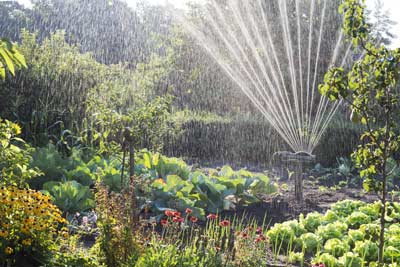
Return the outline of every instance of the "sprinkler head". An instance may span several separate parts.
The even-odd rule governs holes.
[[[279,160],[283,162],[291,162],[306,163],[310,163],[315,162],[316,158],[316,156],[304,151],[300,151],[295,153],[286,151],[281,151],[274,153],[273,158]]]

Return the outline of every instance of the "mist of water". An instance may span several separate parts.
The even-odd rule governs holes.
[[[285,0],[255,1],[229,0],[222,4],[216,0],[211,0],[209,4],[205,6],[202,16],[181,21],[185,28],[238,86],[295,152],[303,151],[311,154],[314,150],[335,113],[340,103],[332,103],[318,94],[318,84],[322,81],[324,73],[333,65],[344,66],[351,52],[351,47],[345,40],[339,22],[337,27],[332,27],[333,18],[330,11],[329,0],[302,2],[298,0],[291,1]]]

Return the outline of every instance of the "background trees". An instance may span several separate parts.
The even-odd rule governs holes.
[[[241,164],[267,164],[272,153],[285,147],[284,143],[238,88],[224,74],[191,37],[184,33],[181,28],[173,23],[172,12],[179,12],[162,6],[151,6],[143,2],[134,7],[129,7],[123,2],[116,0],[110,5],[108,0],[63,1],[59,0],[36,0],[32,9],[24,8],[16,3],[0,2],[0,35],[21,42],[31,70],[19,72],[16,78],[9,78],[1,84],[0,101],[5,104],[0,107],[0,115],[20,123],[27,138],[37,144],[45,143],[48,138],[60,139],[64,130],[68,129],[78,136],[78,132],[91,132],[84,128],[97,124],[115,130],[113,126],[98,121],[101,109],[107,109],[105,120],[119,121],[126,115],[147,105],[161,106],[165,125],[181,125],[184,131],[174,134],[169,130],[157,135],[157,147],[163,147],[166,154],[173,155],[179,154],[202,161],[210,159],[218,161],[228,158]],[[326,134],[327,141],[336,138],[340,143],[330,155],[318,151],[326,151],[324,145],[330,145],[323,141],[316,152],[324,163],[335,163],[337,155],[346,155],[349,151],[348,140],[356,141],[358,131],[355,127],[349,128],[339,115],[330,132]],[[340,25],[342,19],[335,12],[340,1],[327,1],[327,18],[322,38],[330,45],[322,45],[321,54],[326,68],[330,62],[330,56],[326,53],[334,42],[329,32]],[[308,29],[311,1],[301,1],[302,28]],[[315,17],[312,48],[316,47],[318,41],[320,17]],[[297,17],[295,13],[295,1],[288,1],[290,21],[294,23]],[[201,9],[193,5],[189,12],[193,17],[200,16]],[[143,145],[155,139],[146,134],[137,142]],[[276,6],[270,5],[273,21],[279,15]],[[322,80],[324,69],[321,65],[317,80]],[[317,2],[316,12],[322,13],[322,3]],[[121,124],[134,128],[132,121]],[[351,136],[345,142],[340,141],[342,136]],[[218,147],[220,153],[213,152]],[[286,51],[277,51],[284,55]],[[280,56],[285,65],[284,56]]]

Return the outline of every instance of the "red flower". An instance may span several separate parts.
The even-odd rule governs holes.
[[[185,213],[187,214],[191,214],[193,212],[192,209],[188,208],[186,208]]]
[[[256,234],[261,234],[263,231],[261,227],[258,227],[256,230]]]
[[[209,214],[207,217],[207,219],[217,219],[218,217],[218,215],[214,214]]]
[[[170,210],[165,210],[165,215],[168,217],[173,217],[174,216],[174,212]]]
[[[173,222],[181,222],[179,223],[184,222],[184,218],[179,217],[175,217],[171,220],[173,220]]]
[[[173,211],[173,216],[176,217],[181,217],[181,213],[177,211],[175,211],[174,213]]]
[[[196,223],[198,220],[198,218],[192,216],[191,218],[190,216],[190,220],[192,223]]]
[[[258,243],[266,240],[265,236],[261,235],[258,235],[256,239],[255,238],[255,243]]]
[[[161,225],[164,226],[168,226],[168,221],[163,219],[163,220],[160,221]]]
[[[261,238],[259,238],[259,237],[255,239],[255,243],[260,243],[262,241]]]
[[[230,221],[228,220],[224,220],[220,222],[219,225],[223,227],[226,227],[230,225]]]
[[[246,233],[242,233],[242,238],[244,239],[246,239],[250,236]]]

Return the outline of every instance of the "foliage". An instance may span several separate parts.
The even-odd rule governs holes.
[[[267,233],[270,241],[270,245],[274,254],[282,254],[293,258],[293,252],[302,253],[297,257],[304,260],[306,255],[314,256],[311,260],[312,263],[322,263],[326,266],[342,266],[346,267],[351,266],[375,266],[378,262],[378,249],[380,230],[379,220],[380,212],[379,210],[380,204],[379,202],[368,204],[358,201],[345,200],[337,202],[325,214],[311,213],[304,217],[302,214],[298,220],[290,221],[274,225]],[[388,219],[394,222],[385,224],[385,242],[384,251],[385,255],[394,255],[385,257],[385,264],[389,265],[398,262],[400,255],[398,252],[400,248],[400,243],[396,241],[392,242],[389,240],[398,240],[400,232],[398,226],[394,221],[400,214],[400,208],[399,203],[394,203],[393,207],[387,207],[392,210],[391,215]]]
[[[6,262],[10,264],[9,266],[35,266],[38,264],[49,260],[50,255],[57,249],[57,238],[62,236],[67,237],[67,232],[61,227],[66,223],[65,219],[61,217],[61,213],[57,207],[51,203],[50,198],[36,191],[28,189],[19,189],[16,187],[10,186],[0,188],[0,258],[2,263]]]
[[[16,45],[11,43],[11,42],[6,39],[1,39],[0,42],[0,77],[3,81],[4,80],[6,76],[6,70],[8,70],[14,77],[15,75],[15,71],[16,69],[25,68],[27,67],[24,56],[21,54]]]
[[[204,219],[205,211],[212,212],[217,212],[231,209],[237,204],[247,205],[259,201],[256,194],[271,194],[277,191],[276,185],[271,182],[268,176],[261,174],[254,174],[245,170],[234,172],[230,166],[224,166],[219,172],[211,169],[206,173],[199,171],[191,171],[185,162],[179,159],[165,157],[158,154],[152,154],[146,151],[142,151],[141,156],[137,162],[137,167],[144,176],[145,179],[150,179],[151,205],[154,211],[163,212],[166,208],[171,208],[183,211],[187,208],[191,208],[197,217]]]
[[[356,0],[345,0],[339,10],[345,15],[344,26],[344,31],[351,40],[354,46],[359,48],[364,52],[365,56],[354,64],[351,70],[347,72],[342,68],[333,68],[326,74],[324,82],[320,87],[320,92],[334,101],[342,99],[348,104],[352,111],[351,119],[355,122],[360,122],[368,128],[360,138],[361,143],[353,154],[353,159],[360,171],[360,175],[364,180],[364,190],[376,192],[380,197],[382,205],[380,220],[381,229],[379,251],[379,263],[383,264],[384,233],[388,184],[388,179],[392,171],[388,163],[393,156],[398,152],[400,137],[396,131],[398,127],[396,118],[398,117],[400,95],[399,86],[400,49],[392,50],[384,46],[378,46],[369,40],[369,26],[364,15],[364,1]]]
[[[7,120],[2,120],[0,117],[0,184],[8,184],[22,186],[26,186],[26,181],[41,174],[38,168],[32,167],[34,168],[29,167],[29,163],[31,159],[30,153],[31,147],[18,137],[22,131],[18,125]]]
[[[197,218],[193,216],[192,210],[188,209],[184,217],[178,212],[170,210],[165,210],[166,217],[160,222],[163,228],[161,235],[156,233],[152,233],[148,248],[139,259],[135,266],[174,266],[178,267],[191,266],[260,266],[266,263],[267,240],[264,234],[265,230],[264,226],[258,228],[256,223],[251,222],[247,225],[243,224],[240,219],[235,219],[231,221],[226,219],[221,220],[217,214],[208,214],[205,228],[200,228],[197,224]]]
[[[168,76],[175,56],[171,51],[165,54],[154,54],[149,61],[138,64],[132,71],[127,64],[112,65],[108,66],[97,62],[90,53],[81,54],[78,45],[69,45],[65,40],[65,32],[57,31],[46,38],[40,40],[37,33],[30,33],[24,30],[20,47],[21,53],[25,55],[29,69],[20,73],[15,79],[9,79],[3,84],[0,93],[0,100],[6,104],[0,107],[0,114],[6,117],[15,119],[22,125],[28,140],[32,141],[34,145],[45,145],[50,139],[56,144],[60,150],[73,146],[88,145],[94,147],[100,147],[100,152],[104,152],[108,143],[122,145],[121,134],[126,127],[130,128],[136,145],[146,146],[150,148],[159,148],[162,137],[170,128],[167,119],[169,115],[171,99],[167,94],[168,90],[158,96],[157,90],[159,83]]]
[[[68,181],[66,182],[48,182],[44,184],[42,192],[50,197],[55,205],[56,205],[66,214],[72,214],[76,212],[86,211],[90,209],[95,207],[95,202],[89,187],[82,185],[75,181]]]
[[[96,211],[98,215],[97,223],[99,228],[100,235],[96,241],[98,247],[97,254],[99,261],[107,266],[125,266],[137,260],[143,249],[142,236],[142,227],[139,223],[137,213],[136,198],[134,192],[133,180],[129,187],[125,190],[118,194],[111,192],[110,194],[106,187],[100,184],[96,185],[97,192],[96,195]]]

